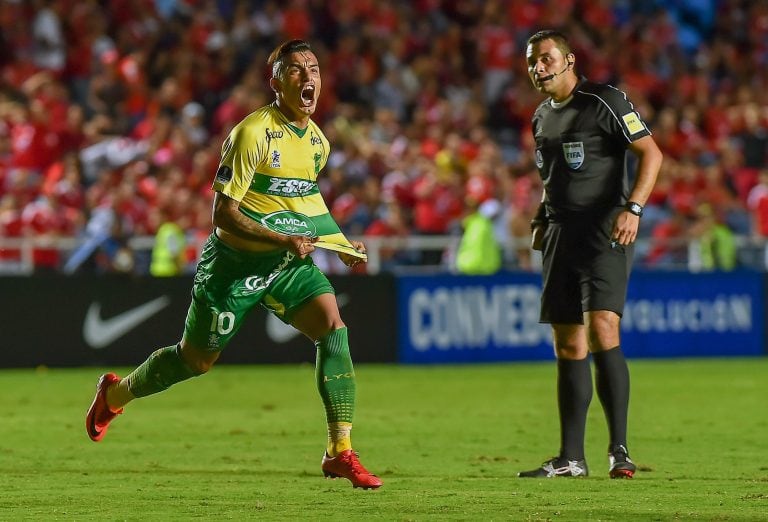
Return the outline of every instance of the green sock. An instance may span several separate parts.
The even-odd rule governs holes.
[[[165,390],[174,384],[198,375],[189,368],[182,358],[179,344],[158,349],[150,355],[148,359],[127,376],[129,390],[136,397],[142,397],[157,393]]]
[[[355,376],[349,348],[347,327],[344,327],[331,332],[315,343],[317,347],[316,372],[317,385],[326,411],[327,422],[352,422],[354,412],[355,394]]]

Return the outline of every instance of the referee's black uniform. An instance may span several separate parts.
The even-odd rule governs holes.
[[[614,219],[625,207],[629,193],[626,160],[628,144],[651,133],[623,92],[608,85],[592,83],[581,77],[570,97],[559,104],[548,98],[539,105],[532,118],[532,128],[536,144],[535,160],[543,181],[545,196],[536,220],[548,223],[543,238],[543,288],[540,320],[546,323],[583,324],[583,312],[595,310],[610,310],[622,316],[634,247],[617,244],[611,236]]]

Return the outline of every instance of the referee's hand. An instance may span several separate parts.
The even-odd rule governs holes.
[[[636,240],[640,217],[626,210],[619,213],[614,224],[612,235],[612,239],[617,243],[624,246],[630,245]]]

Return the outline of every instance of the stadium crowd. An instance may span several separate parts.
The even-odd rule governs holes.
[[[671,240],[700,238],[703,268],[731,268],[741,262],[732,237],[768,238],[768,1],[694,0],[683,2],[608,0],[99,0],[4,0],[0,8],[0,237],[79,238],[73,253],[40,246],[35,251],[35,266],[42,271],[129,271],[142,269],[127,246],[127,237],[154,235],[163,223],[173,222],[186,231],[188,263],[193,265],[200,240],[210,232],[211,185],[223,140],[231,127],[253,109],[269,102],[267,52],[282,40],[299,37],[312,42],[324,73],[324,92],[315,118],[334,146],[320,186],[337,221],[352,236],[460,235],[462,217],[482,206],[492,220],[508,267],[530,269],[529,222],[540,200],[541,185],[533,160],[530,117],[541,98],[529,84],[524,57],[526,37],[541,28],[559,28],[569,35],[578,59],[578,71],[592,80],[611,83],[629,94],[666,155],[661,174],[642,221],[641,236],[652,240],[640,254],[645,265],[668,267],[687,255],[685,245]],[[383,268],[442,261],[406,251],[386,250]],[[19,250],[5,248],[0,258],[13,261]]]

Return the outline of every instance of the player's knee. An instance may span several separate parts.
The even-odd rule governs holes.
[[[324,335],[319,337],[319,338],[315,343],[319,351],[325,355],[344,355],[345,357],[349,357],[348,331],[346,327],[340,327],[342,328],[332,329]]]
[[[338,318],[328,318],[326,324],[322,327],[321,331],[318,336],[318,338],[322,338],[327,336],[331,334],[335,331],[342,329],[346,326],[341,319],[337,317]]]
[[[202,375],[206,373],[213,367],[214,363],[213,361],[203,360],[199,360],[187,361],[187,364],[193,372],[197,375]]]
[[[187,346],[183,346],[181,352],[184,362],[195,375],[202,375],[210,371],[219,356],[219,352],[206,352]]]
[[[329,336],[334,332],[346,327],[343,321],[337,316],[327,316],[319,318],[311,324],[293,325],[314,342],[317,342]]]

